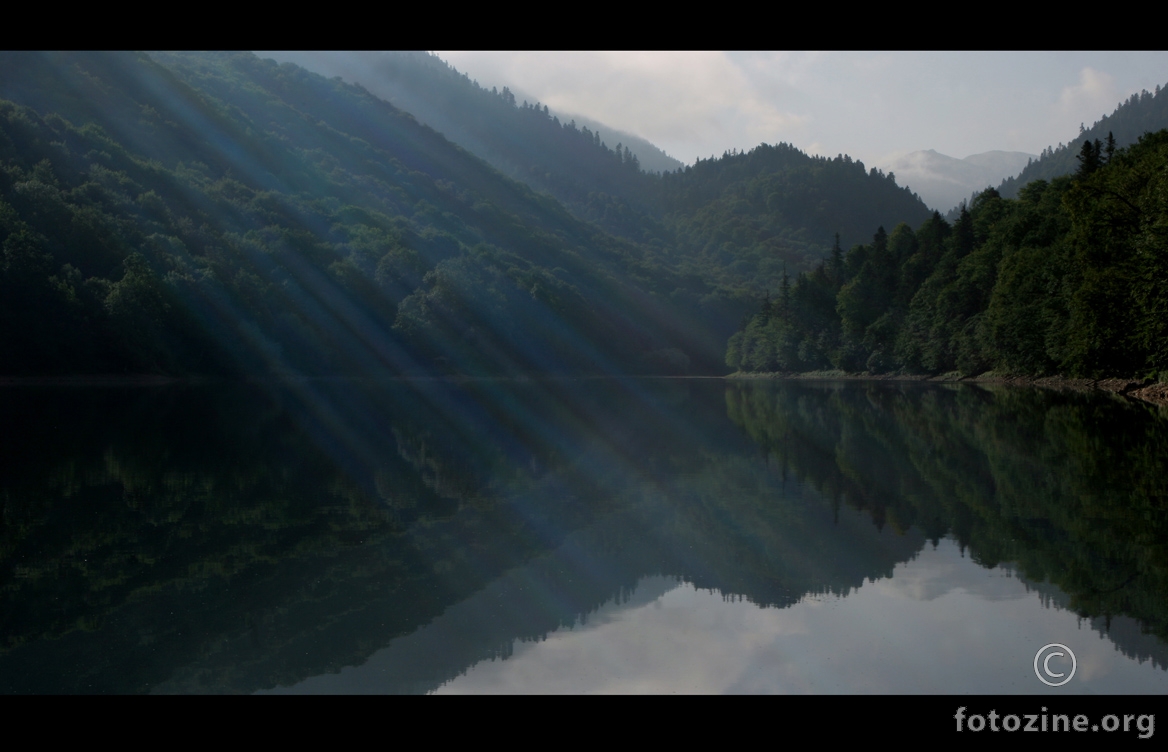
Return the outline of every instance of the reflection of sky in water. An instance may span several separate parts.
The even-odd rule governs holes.
[[[1168,693],[1168,672],[1123,656],[1113,644],[1069,611],[1043,606],[1040,598],[1002,568],[987,570],[965,558],[953,542],[945,539],[935,551],[929,545],[916,560],[897,566],[893,579],[867,583],[848,597],[808,597],[788,609],[766,609],[680,584],[647,602],[636,594],[628,604],[610,605],[591,615],[585,625],[554,632],[541,642],[516,643],[509,659],[481,662],[437,691],[441,693],[982,693]],[[1068,685],[1054,690],[1041,685],[1031,669],[1035,651],[1051,641],[1067,644],[1078,657],[1078,672]],[[640,585],[655,594],[672,583],[653,577]],[[355,679],[364,667],[346,669]],[[345,691],[340,685],[314,691]]]

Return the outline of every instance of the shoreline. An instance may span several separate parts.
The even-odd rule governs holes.
[[[1089,379],[1058,376],[1040,377],[986,373],[966,378],[955,372],[932,376],[917,374],[870,374],[828,370],[829,371],[751,373],[737,372],[723,376],[659,376],[654,378],[704,378],[732,380],[878,381],[909,382],[995,384],[1086,392],[1103,391],[1161,407],[1168,407],[1168,383],[1124,378]],[[93,374],[66,376],[0,376],[0,388],[28,386],[121,387],[163,386],[203,384],[220,380],[203,376],[183,377],[138,374],[130,375]],[[424,380],[441,377],[427,376]]]
[[[838,380],[997,384],[1017,386],[1033,386],[1051,389],[1077,391],[1103,391],[1163,407],[1168,407],[1168,383],[1124,378],[1089,379],[1058,376],[1040,377],[986,373],[975,376],[964,377],[955,372],[932,376],[916,374],[881,374],[853,373],[833,371],[748,373],[736,372],[725,377],[730,380],[777,379],[834,381]]]

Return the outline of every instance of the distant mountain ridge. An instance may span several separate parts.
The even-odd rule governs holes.
[[[929,207],[944,213],[974,193],[999,182],[1005,177],[1015,175],[1038,156],[1033,154],[995,150],[957,159],[931,149],[909,153],[881,167],[894,173],[899,182],[917,193]]]

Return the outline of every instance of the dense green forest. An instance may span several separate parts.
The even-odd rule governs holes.
[[[669,305],[636,285],[638,257],[633,247],[575,219],[556,203],[504,177],[410,117],[358,89],[247,55],[211,56],[187,77],[198,78],[204,90],[196,90],[144,55],[99,53],[60,55],[13,54],[4,60],[3,96],[28,105],[3,104],[3,204],[6,372],[405,372],[443,368],[504,371],[567,368],[595,371],[635,368],[642,355],[672,343],[669,330],[655,322],[685,322]]]
[[[487,155],[500,148],[525,167],[521,182],[362,88],[244,53],[4,53],[0,73],[0,321],[0,374],[455,373],[699,373],[818,370],[1155,376],[1166,368],[1161,136],[1122,146],[1163,100],[1162,92],[1133,99],[1095,127],[1119,127],[1121,137],[1083,139],[1076,175],[1029,182],[1014,199],[989,189],[949,223],[892,178],[847,157],[812,157],[786,144],[764,145],[657,174],[642,171],[635,156],[504,92],[486,91],[443,64],[418,67],[416,88],[433,77],[452,117],[465,117],[469,141]]]
[[[887,177],[841,155],[836,160],[814,159],[786,145],[756,150],[748,156],[735,150],[718,159],[699,160],[688,170],[677,164],[646,168],[637,153],[652,146],[605,142],[597,130],[560,120],[538,102],[518,102],[511,91],[484,88],[436,56],[422,51],[346,55],[318,60],[322,67],[345,75],[419,118],[504,173],[554,197],[577,216],[598,223],[614,234],[671,251],[670,261],[681,261],[689,270],[711,274],[726,290],[761,277],[777,281],[783,263],[808,271],[829,247],[833,232],[840,232],[847,243],[862,241],[880,216],[897,216],[914,223],[924,220],[928,211],[890,177],[887,184],[866,177]],[[163,62],[173,58],[156,54]]]
[[[246,54],[4,53],[0,64],[0,240],[3,244],[0,350],[2,374],[87,373],[309,373],[720,372],[727,338],[785,269],[807,269],[826,252],[832,231],[858,234],[875,223],[916,222],[927,215],[922,203],[891,179],[845,157],[819,160],[782,144],[727,155],[667,175],[647,175],[628,152],[608,148],[592,134],[491,93],[492,101],[529,126],[511,135],[548,151],[544,185],[554,188],[571,172],[576,182],[560,186],[566,203],[512,179],[364,89]]]
[[[991,189],[980,194],[952,225],[936,214],[916,228],[900,223],[888,234],[881,226],[870,243],[853,246],[845,255],[838,244],[829,260],[773,290],[755,316],[728,341],[727,364],[744,372],[833,370],[938,374],[956,371],[966,376],[988,372],[1035,375],[1167,377],[1168,367],[1168,206],[1165,202],[1168,131],[1159,131],[1126,149],[1084,139],[1075,176],[1030,182],[1011,200]]]

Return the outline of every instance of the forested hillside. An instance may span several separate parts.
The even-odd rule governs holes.
[[[522,181],[536,191],[552,195],[579,218],[597,222],[618,236],[628,230],[640,241],[646,227],[629,225],[628,214],[650,227],[650,234],[662,240],[661,228],[644,216],[656,205],[653,189],[657,181],[642,168],[640,158],[622,141],[605,142],[597,130],[559,119],[538,101],[520,101],[508,87],[486,89],[433,54],[422,52],[387,52],[320,57],[311,56],[320,68],[334,71],[410,114],[511,178]],[[174,65],[182,76],[189,69],[192,55],[185,53],[152,53],[163,64]],[[613,217],[610,197],[618,197],[622,217]],[[293,55],[295,61],[309,56]]]
[[[1145,90],[1123,102],[1109,115],[1105,116],[1088,128],[1080,128],[1079,136],[1055,147],[1049,147],[1017,176],[1004,180],[997,190],[1005,198],[1015,198],[1024,185],[1038,179],[1048,180],[1075,173],[1079,166],[1078,157],[1084,140],[1099,141],[1105,145],[1112,136],[1116,147],[1121,148],[1135,144],[1143,134],[1168,128],[1168,92],[1157,85],[1154,93]]]
[[[1135,146],[1110,152],[1086,141],[1076,176],[1034,181],[1021,190],[1017,199],[1004,198],[991,188],[980,195],[952,226],[937,214],[916,229],[901,223],[889,235],[881,226],[870,244],[855,246],[845,255],[838,246],[828,262],[784,285],[728,344],[727,365],[746,371],[803,371],[834,368],[848,371],[979,374],[988,371],[1036,375],[1168,377],[1168,203],[1168,129],[1143,136]]]
[[[665,225],[675,234],[686,264],[701,273],[730,285],[740,284],[739,277],[754,278],[763,290],[772,289],[780,282],[784,263],[793,271],[810,270],[826,256],[836,233],[850,244],[864,239],[881,217],[894,216],[916,225],[931,214],[922,202],[906,188],[897,186],[894,177],[843,155],[834,158],[812,157],[787,144],[762,145],[748,152],[725,155],[722,159],[702,160],[686,171],[662,176],[660,189]]]
[[[764,146],[661,176],[644,174],[630,154],[607,149],[590,132],[554,122],[538,109],[498,100],[549,133],[549,161],[577,149],[591,169],[572,176],[589,182],[574,209],[501,174],[482,160],[363,89],[247,54],[2,53],[0,62],[0,185],[1,373],[311,373],[718,372],[728,335],[785,271],[807,268],[825,252],[830,233],[926,217],[922,203],[891,179],[847,158],[814,159],[788,146]]]
[[[0,210],[5,254],[3,277],[3,372],[355,372],[580,370],[591,372],[638,369],[651,352],[672,347],[701,352],[706,331],[638,278],[672,288],[667,270],[639,271],[636,249],[572,217],[556,202],[504,177],[409,116],[356,88],[247,55],[193,56],[184,74],[198,89],[143,55],[98,53],[47,54],[7,53],[1,63],[0,98],[15,100],[0,109]]]
[[[539,102],[517,102],[512,91],[486,88],[432,54],[420,52],[387,52],[312,56],[322,68],[339,72],[407,111],[505,173],[555,197],[580,218],[598,222],[611,233],[639,242],[677,247],[686,258],[719,279],[726,278],[729,264],[710,258],[710,225],[726,228],[718,245],[744,246],[747,258],[761,253],[808,271],[826,252],[834,232],[840,232],[846,243],[860,242],[869,233],[874,217],[894,216],[916,223],[928,216],[928,210],[891,178],[841,155],[835,160],[816,159],[784,144],[745,153],[735,150],[684,169],[675,159],[669,169],[647,168],[637,153],[653,147],[645,141],[636,146],[603,140],[599,132],[571,121],[563,123]],[[160,61],[184,60],[190,57],[151,53]],[[756,269],[745,275],[729,275],[739,283],[758,274]],[[694,222],[692,214],[705,208],[705,216]],[[731,250],[734,262],[744,260]]]
[[[526,109],[517,103],[526,99],[527,108],[546,110],[536,99],[513,91],[505,85],[501,93],[497,86],[483,85],[432,53],[420,51],[302,51],[258,53],[264,57],[272,56],[279,62],[290,62],[327,77],[339,76],[349,82],[360,85],[477,154],[510,177],[543,177],[529,168],[548,159],[536,148],[539,144],[527,142],[516,134],[541,136],[529,132],[527,122],[516,110]],[[655,173],[675,170],[683,165],[646,140],[579,115],[570,116],[547,109],[548,117],[566,123],[575,120],[582,131],[585,125],[612,149],[616,143],[628,148],[643,169]],[[164,59],[160,54],[152,53],[156,59]],[[502,102],[512,106],[499,107]]]

